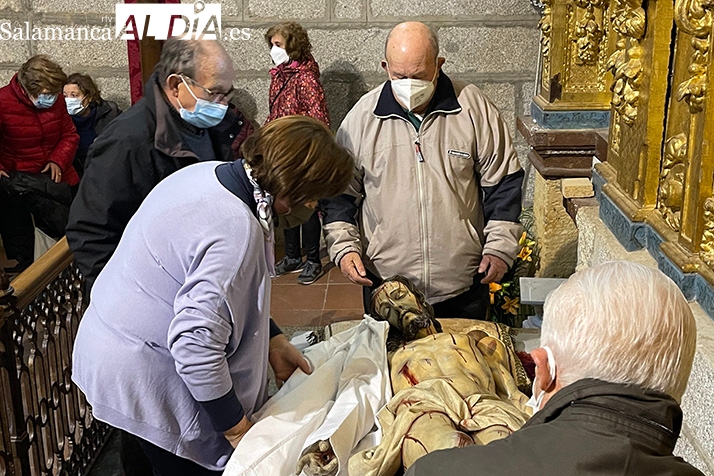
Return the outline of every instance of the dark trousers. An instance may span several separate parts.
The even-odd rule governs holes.
[[[479,273],[474,277],[472,286],[466,291],[458,295],[446,300],[432,305],[434,312],[436,318],[467,318],[481,320],[485,320],[488,315],[488,311],[490,304],[489,288],[488,284],[481,284],[480,281],[484,278],[484,274]],[[374,284],[369,287],[363,287],[363,303],[366,314],[371,312],[370,305],[372,293],[378,286],[382,284],[383,280],[367,270],[367,276]]]
[[[34,228],[30,211],[24,203],[22,198],[10,196],[3,192],[0,192],[0,235],[3,241],[3,246],[8,259],[14,259],[18,261],[18,270],[21,271],[28,267],[34,261]]]
[[[151,443],[143,439],[137,438],[140,446],[152,465],[154,476],[221,476],[223,471],[213,471],[205,468],[192,461],[182,458]]]
[[[319,263],[320,259],[319,253],[321,228],[320,219],[316,210],[312,215],[309,220],[300,226],[284,230],[286,256],[291,259],[297,259],[302,257],[301,246],[301,230],[302,232],[302,246],[306,249],[307,261]]]

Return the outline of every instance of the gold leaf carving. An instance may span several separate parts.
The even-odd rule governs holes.
[[[543,15],[539,23],[539,28],[541,32],[541,37],[540,41],[541,45],[542,67],[542,72],[543,84],[547,87],[550,76],[551,63],[550,56],[550,46],[552,26],[552,0],[543,0],[544,9],[543,11]]]
[[[702,236],[701,249],[699,254],[701,259],[710,267],[714,267],[714,198],[709,197],[704,201],[704,230]]]
[[[636,121],[643,71],[642,56],[644,51],[640,44],[645,35],[646,27],[646,14],[642,6],[642,0],[615,0],[611,10],[611,22],[617,34],[616,50],[607,61],[606,68],[613,72],[614,80],[611,88],[613,92],[612,103],[615,111],[625,124],[631,125]]]
[[[577,56],[575,59],[577,65],[595,65],[597,61],[600,44],[604,36],[604,31],[601,23],[595,13],[596,8],[600,9],[607,5],[607,0],[575,0],[574,4],[583,10],[582,16],[577,20],[571,39],[576,43],[577,49]],[[602,18],[602,14],[598,17]]]
[[[712,9],[714,9],[714,0],[675,0],[675,21],[679,30],[693,37],[691,43],[693,51],[688,69],[690,77],[678,85],[675,98],[679,101],[685,101],[689,106],[690,113],[695,114],[702,111],[707,90],[706,86],[708,73],[708,58],[710,47],[712,20]]]
[[[687,157],[687,137],[685,133],[681,133],[668,139],[665,144],[665,152],[660,175],[659,194],[658,206],[667,224],[676,231],[680,231],[681,219],[681,210],[683,205],[684,189],[684,177],[686,169]]]

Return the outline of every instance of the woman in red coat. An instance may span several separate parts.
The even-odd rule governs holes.
[[[79,139],[60,93],[67,78],[60,66],[44,55],[37,55],[28,60],[6,86],[0,89],[0,180],[3,185],[23,174],[33,174],[41,180],[43,173],[47,182],[65,183],[67,187],[77,185],[79,178],[72,164]],[[34,230],[27,197],[14,195],[4,185],[0,190],[0,232],[7,257],[18,261],[17,271],[24,269],[34,260]],[[56,230],[56,234],[62,235],[64,230]]]
[[[269,114],[266,123],[283,116],[294,115],[309,116],[319,120],[329,127],[329,115],[323,88],[319,80],[320,74],[319,67],[311,53],[312,47],[305,29],[297,23],[286,22],[272,26],[265,35],[266,42],[271,49],[270,54],[275,67],[270,70],[271,82],[269,93]],[[290,272],[301,271],[297,279],[300,284],[311,284],[317,280],[323,272],[319,254],[321,225],[316,210],[305,224],[285,230],[286,256],[276,264],[276,271],[278,275]],[[303,264],[301,249],[301,230],[302,232],[302,245],[306,251],[307,259]]]

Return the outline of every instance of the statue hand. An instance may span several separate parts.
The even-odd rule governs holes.
[[[304,470],[308,476],[334,476],[338,468],[338,461],[329,441],[325,440],[319,440],[306,449],[303,455],[297,462],[295,474],[298,475]]]

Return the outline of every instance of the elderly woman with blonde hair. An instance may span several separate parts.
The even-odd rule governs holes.
[[[80,324],[74,348],[72,378],[86,395],[96,418],[137,436],[157,475],[170,476],[220,475],[233,449],[250,427],[249,417],[266,401],[268,363],[279,380],[286,380],[296,368],[311,371],[299,351],[290,344],[270,318],[270,269],[273,265],[273,212],[288,216],[294,207],[313,206],[319,198],[340,194],[348,184],[353,166],[351,156],[333,141],[332,133],[319,120],[294,115],[272,122],[247,139],[242,147],[245,159],[230,163],[205,162],[189,166],[169,176],[151,191],[129,223],[114,254],[96,280],[90,305]]]

